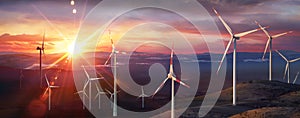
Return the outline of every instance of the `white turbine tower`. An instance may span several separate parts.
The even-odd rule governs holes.
[[[100,91],[100,89],[96,83],[95,84],[97,92],[97,93],[95,97],[95,100],[98,96],[98,108],[101,109],[101,94],[107,94],[104,92]]]
[[[217,72],[218,73],[226,56],[226,52],[227,53],[230,46],[233,40],[234,45],[233,56],[233,105],[236,105],[236,45],[237,45],[236,41],[240,39],[240,37],[242,37],[249,34],[260,30],[260,28],[244,32],[236,34],[234,34],[230,27],[228,25],[219,14],[214,8],[213,10],[224,26],[228,32],[230,34],[231,38],[228,43],[222,58],[218,69]]]
[[[144,108],[144,97],[149,97],[149,95],[146,95],[144,92],[144,87],[142,85],[141,88],[142,93],[141,94],[138,98],[141,98],[142,100],[142,108]]]
[[[170,79],[172,83],[171,84],[171,118],[172,118],[176,117],[173,115],[175,115],[174,112],[174,93],[175,95],[174,90],[174,81],[175,81],[188,88],[190,88],[190,86],[189,86],[180,80],[177,79],[173,71],[173,55],[174,51],[173,50],[174,44],[173,44],[170,57],[170,63],[169,72],[166,79],[164,80],[156,90],[153,95],[154,96],[163,86],[166,82],[166,81]]]
[[[59,86],[50,85],[52,84],[50,83],[49,82],[49,81],[46,74],[45,75],[46,83],[47,83],[48,97],[48,110],[51,110],[51,100],[52,88],[59,88]]]
[[[85,82],[85,83],[82,90],[79,91],[73,94],[82,94],[82,97],[83,109],[85,109],[85,97],[89,98],[85,91],[88,84],[88,82]],[[88,80],[87,79],[87,81],[88,81]]]
[[[114,93],[113,98],[114,96],[113,101],[113,116],[117,116],[117,92],[118,94],[117,89],[117,71],[116,67],[117,61],[116,54],[120,52],[116,50],[114,43],[111,36],[111,32],[109,30],[109,36],[111,43],[112,47],[112,51],[110,55],[109,56],[109,57],[104,64],[105,65],[107,65],[108,62],[111,58],[113,55],[113,76],[114,81],[113,92],[114,90],[113,95]],[[124,54],[125,54],[125,52],[121,52]]]
[[[297,80],[299,73],[300,72],[298,72],[295,77],[294,81],[293,82],[294,85]]]
[[[267,31],[267,30],[262,27],[256,20],[255,22],[264,32],[267,36],[268,38],[268,40],[265,47],[262,59],[264,60],[267,49],[268,47],[269,49],[269,81],[273,80],[272,79],[272,40],[275,38],[277,38],[281,36],[285,35],[289,33],[292,33],[292,31],[290,31],[278,34],[271,36],[270,35]]]
[[[89,98],[88,96],[89,100],[89,108],[91,111],[91,104],[92,100],[90,99],[92,99],[91,94],[92,89],[91,82],[94,81],[102,79],[105,79],[103,77],[99,78],[95,77],[97,78],[91,78],[86,70],[84,66],[82,66],[85,73],[87,77],[87,81],[86,82],[89,86],[89,96],[88,94]]]
[[[45,31],[44,31],[42,43],[42,47],[37,46],[39,47],[36,48],[36,50],[39,50],[39,54],[40,58],[39,56],[40,65],[39,63],[40,67],[39,66],[40,74],[39,72],[40,75],[40,86],[42,89],[43,84],[42,81],[43,81],[42,77],[43,79],[42,74],[42,54],[46,54],[44,52],[44,45],[45,35]]]
[[[288,84],[289,82],[290,84],[290,65],[289,67],[290,63],[291,63],[295,62],[299,60],[300,60],[300,58],[292,59],[294,60],[289,60],[283,55],[278,51],[276,49],[276,51],[286,62],[286,66],[283,79],[285,79],[287,73]]]

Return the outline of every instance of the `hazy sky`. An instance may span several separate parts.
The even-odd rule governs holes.
[[[88,12],[101,0],[75,0],[75,6],[70,6],[70,0],[1,0],[0,5],[0,52],[20,52],[39,53],[35,48],[41,44],[44,31],[46,32],[46,50],[51,53],[60,52],[66,52],[76,36],[80,24]],[[237,33],[257,28],[259,27],[253,22],[257,20],[264,26],[271,26],[267,29],[271,35],[292,30],[293,33],[273,40],[274,48],[280,50],[289,50],[300,51],[298,47],[300,44],[300,13],[300,0],[225,0],[198,0],[207,10],[213,18],[223,36],[222,40],[226,46],[229,36],[224,27],[211,9],[213,8],[217,9],[226,22],[230,25],[234,32]],[[193,27],[175,15],[163,11],[147,10],[143,10],[143,12],[133,12],[114,24],[115,28],[111,28],[114,39],[119,38],[116,34],[122,31],[121,29],[135,23],[145,21],[154,18],[146,14],[160,15],[151,20],[163,19],[166,22],[173,24],[184,34],[191,36],[191,40],[197,40],[192,38],[197,33]],[[147,39],[156,40],[162,38],[165,32],[169,32],[169,35],[172,35],[174,31],[169,26],[159,25],[147,25],[137,27],[124,37],[131,40],[130,44]],[[266,35],[261,30],[244,38],[238,42],[238,51],[249,52],[262,52],[267,39]],[[196,48],[196,52],[206,52],[205,43],[200,41],[196,41],[194,46],[205,48]],[[108,11],[120,8],[125,6],[107,6],[106,15],[111,15]],[[213,37],[216,33],[208,28],[204,28],[208,31],[200,31],[207,33]],[[103,48],[109,48],[109,40],[103,41]],[[206,18],[198,18],[198,21],[205,24]],[[72,14],[72,8],[77,8],[77,14]],[[131,45],[127,45],[119,48],[126,51],[126,47]],[[90,23],[91,27],[98,21]],[[171,3],[175,5],[176,3]]]

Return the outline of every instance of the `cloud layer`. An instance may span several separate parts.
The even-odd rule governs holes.
[[[75,38],[77,30],[86,15],[97,3],[101,4],[100,0],[79,1],[75,0],[76,6],[69,5],[69,1],[53,0],[4,0],[0,5],[0,11],[1,15],[0,24],[0,51],[23,52],[36,52],[35,47],[41,44],[43,30],[47,31],[46,44],[51,51],[62,50],[58,46],[68,43]],[[273,35],[290,30],[295,31],[291,34],[277,39],[273,42],[275,49],[279,49],[300,51],[298,47],[300,44],[299,37],[300,39],[300,14],[298,14],[300,1],[296,0],[287,0],[285,1],[275,0],[198,0],[207,10],[214,19],[222,35],[226,46],[229,36],[224,27],[211,9],[213,8],[217,9],[224,20],[228,23],[235,33],[237,33],[257,28],[259,27],[253,22],[257,20],[264,26],[271,26],[267,30]],[[114,23],[115,33],[123,28],[127,28],[133,24],[142,23],[146,21],[162,21],[171,24],[182,33],[186,34],[191,37],[188,39],[193,41],[193,47],[205,47],[203,48],[196,48],[197,52],[206,52],[205,43],[200,41],[196,42],[192,40],[199,40],[193,36],[199,34],[190,24],[179,17],[163,10],[145,10],[141,12],[136,11],[131,13]],[[261,30],[238,41],[238,51],[249,52],[262,52],[267,38]],[[148,26],[141,30],[135,34],[141,34],[147,30],[149,35],[165,33],[175,33],[166,26]],[[126,36],[133,45],[135,42],[147,40],[155,40],[159,37],[164,37],[159,35],[155,38],[141,35]],[[206,33],[213,37],[217,34],[211,28],[203,26],[206,31],[200,31]],[[108,11],[127,6],[107,6],[107,15],[110,15]],[[207,18],[194,18],[202,24],[206,24]],[[79,12],[75,15],[70,12],[75,7]],[[109,48],[109,40],[104,41],[105,48]],[[89,27],[91,27],[98,21],[93,21]],[[106,16],[97,16],[101,18]]]

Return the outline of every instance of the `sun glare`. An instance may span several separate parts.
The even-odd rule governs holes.
[[[68,50],[68,52],[71,56],[73,54],[74,50],[74,43],[73,42],[70,46],[69,44]]]
[[[68,59],[69,59],[73,56],[74,52],[74,43],[75,42],[71,43],[72,44],[68,46],[68,50],[67,51],[68,55]]]

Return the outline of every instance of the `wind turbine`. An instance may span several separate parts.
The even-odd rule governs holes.
[[[88,82],[85,82],[84,86],[82,90],[75,93],[73,94],[82,94],[83,110],[84,108],[85,110],[85,97],[89,98],[85,91],[88,84]],[[88,80],[87,79],[87,81],[88,81]]]
[[[300,60],[300,58],[292,59],[294,60],[289,60],[277,50],[276,51],[286,62],[286,66],[283,79],[285,79],[286,75],[287,72],[288,79],[288,83],[290,83],[290,66],[289,68],[290,63],[295,62],[299,60]]]
[[[111,54],[110,54],[108,59],[106,61],[104,65],[107,65],[108,62],[111,58],[113,55],[113,70],[114,82],[113,91],[114,89],[113,98],[114,96],[113,101],[113,115],[114,117],[117,116],[117,76],[116,65],[117,61],[116,54],[120,52],[116,50],[115,47],[114,43],[111,36],[111,32],[109,30],[109,37],[111,41],[112,49],[112,50]]]
[[[105,89],[105,90],[110,96],[110,101],[114,101],[113,100],[114,93],[110,92],[109,90]],[[113,104],[111,104],[112,109],[113,108]]]
[[[241,37],[245,36],[249,34],[260,30],[260,28],[244,32],[236,34],[234,34],[230,27],[228,25],[219,14],[213,7],[213,10],[224,26],[228,32],[230,34],[231,38],[228,43],[222,58],[218,69],[217,72],[218,73],[221,67],[229,48],[233,40],[234,45],[233,56],[233,105],[236,105],[236,45],[237,45],[236,41],[240,39],[240,37]]]
[[[96,88],[97,92],[96,97],[95,95],[95,100],[98,96],[98,108],[101,109],[101,94],[107,94],[104,92],[100,91],[100,90],[97,84],[95,83]]]
[[[112,48],[112,50],[108,58],[105,62],[104,65],[107,65],[109,60],[110,60],[112,56],[118,53],[126,54],[126,52],[121,52],[117,50],[116,50],[113,40],[112,39],[111,32],[109,29],[109,37],[111,42]],[[115,56],[114,57],[115,59]]]
[[[294,81],[293,82],[294,85],[298,77],[299,73],[300,72],[298,72],[295,77]]]
[[[39,50],[40,56],[40,68],[39,66],[40,74],[40,86],[42,89],[42,83],[43,85],[42,80],[42,54],[46,54],[44,52],[44,45],[45,35],[45,31],[44,31],[42,45],[42,47],[39,47],[39,46],[35,49],[38,50]]]
[[[166,81],[170,79],[172,81],[171,88],[171,118],[172,118],[176,117],[174,115],[174,93],[175,95],[174,90],[174,81],[175,81],[188,88],[190,88],[190,86],[189,86],[180,80],[177,79],[173,71],[173,56],[174,50],[173,52],[174,45],[175,44],[173,44],[170,57],[170,65],[169,72],[166,79],[164,80],[156,90],[153,95],[154,96],[163,86],[166,82]]]
[[[264,60],[267,49],[269,46],[269,81],[273,80],[272,79],[272,40],[275,38],[285,35],[289,33],[292,33],[292,31],[290,31],[278,34],[271,36],[270,35],[267,31],[267,30],[262,27],[256,20],[255,22],[264,32],[268,37],[268,40],[265,47],[262,59]]]
[[[50,84],[46,74],[45,75],[46,83],[47,83],[48,97],[48,110],[51,110],[51,100],[52,88],[59,88],[59,86],[55,86]]]
[[[142,94],[137,98],[141,98],[142,100],[142,108],[144,108],[144,97],[149,97],[149,95],[146,95],[144,92],[144,88],[145,87],[141,86]]]
[[[89,98],[88,96],[89,100],[89,108],[91,111],[91,98],[92,100],[91,95],[91,91],[92,89],[91,82],[96,80],[105,79],[103,77],[99,78],[91,78],[87,72],[84,66],[82,66],[85,73],[87,77],[86,85],[87,83],[89,86]]]

